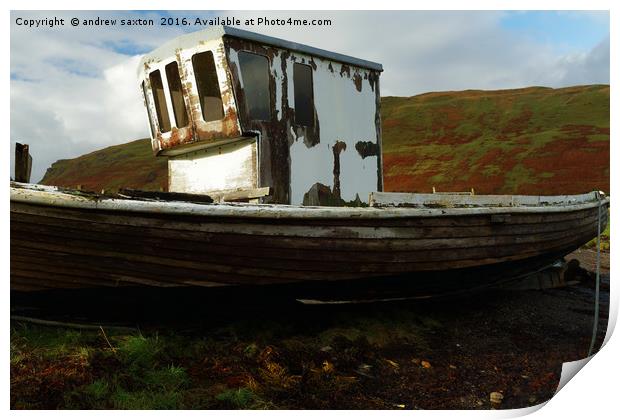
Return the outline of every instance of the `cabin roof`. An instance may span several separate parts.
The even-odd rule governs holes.
[[[144,55],[141,60],[139,67],[139,73],[146,61],[163,59],[174,55],[176,50],[180,48],[188,48],[197,45],[200,41],[204,41],[216,39],[226,36],[248,40],[306,54],[360,67],[378,71],[383,71],[382,64],[338,53],[317,48],[311,46],[236,28],[227,26],[214,26],[214,27],[180,36],[169,41],[151,52]]]

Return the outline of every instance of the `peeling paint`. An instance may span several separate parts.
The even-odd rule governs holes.
[[[186,108],[188,112],[189,126],[180,128],[173,126],[169,132],[162,133],[158,123],[155,118],[154,124],[157,129],[152,144],[154,153],[158,154],[171,150],[176,150],[197,143],[207,144],[212,141],[218,141],[227,138],[233,140],[242,136],[230,84],[228,73],[228,65],[224,53],[222,39],[198,41],[195,46],[184,48],[176,48],[169,57],[151,57],[145,60],[140,76],[145,83],[150,101],[152,115],[156,115],[148,75],[151,71],[160,70],[169,115],[173,115],[165,71],[165,65],[175,61],[179,67],[179,71]],[[191,60],[192,56],[205,51],[211,51],[214,57],[219,85],[224,111],[224,118],[217,121],[203,121],[202,113]]]
[[[355,145],[356,150],[363,160],[364,159],[370,156],[378,156],[380,152],[378,144],[368,141],[358,141]]]
[[[336,197],[341,198],[340,183],[340,154],[344,151],[346,151],[346,143],[341,141],[337,141],[333,147],[332,146],[334,160],[333,175],[334,175],[333,188],[333,192]]]
[[[312,67],[315,72],[317,70],[317,66],[313,58],[310,58],[310,60],[308,64]]]
[[[360,92],[362,91],[362,78],[360,74],[359,73],[355,73],[352,79],[353,79],[353,81],[357,91]]]
[[[357,193],[354,200],[346,201],[336,195],[330,187],[321,183],[315,183],[304,195],[302,204],[305,206],[319,206],[342,207],[366,207],[369,205],[363,202]]]

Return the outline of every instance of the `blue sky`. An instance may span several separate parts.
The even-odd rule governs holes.
[[[540,43],[545,43],[560,52],[580,51],[584,52],[589,50],[609,35],[609,12],[603,11],[504,11],[498,21],[500,27],[521,37],[528,38]],[[218,12],[151,11],[150,11],[136,11],[127,13],[145,18],[186,16],[190,14],[194,16],[211,17],[217,16]],[[117,52],[129,55],[142,54],[150,50],[148,45],[138,45],[127,39],[125,42],[112,43],[108,45]],[[192,27],[183,27],[180,31],[189,32],[196,29]],[[479,13],[473,11],[467,13]]]
[[[29,143],[34,155],[33,180],[38,181],[50,164],[59,159],[75,157],[103,147],[148,136],[148,125],[136,78],[136,68],[140,55],[183,33],[205,28],[158,26],[160,16],[185,17],[192,20],[197,17],[232,16],[242,19],[263,16],[274,18],[331,18],[333,23],[330,27],[245,26],[241,28],[381,63],[385,70],[381,77],[381,91],[384,96],[408,96],[431,91],[474,89],[504,89],[534,86],[558,87],[609,82],[609,14],[605,12],[570,11],[315,11],[179,11],[169,12],[147,11],[12,11],[10,32],[11,112],[11,142],[19,141]],[[140,17],[156,19],[155,27],[84,27],[26,28],[15,23],[16,18],[43,18],[51,16],[63,17],[68,21],[73,17],[123,19]]]
[[[548,43],[560,51],[580,50],[587,51],[609,35],[609,12],[548,11],[512,11],[505,14],[500,21],[501,27],[518,34],[536,39],[540,42]]]

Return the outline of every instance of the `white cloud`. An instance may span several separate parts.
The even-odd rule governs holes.
[[[11,140],[30,144],[30,149],[33,156],[33,168],[32,181],[39,181],[47,168],[58,159],[74,157],[109,145],[121,143],[134,139],[147,136],[148,128],[137,83],[135,77],[135,70],[140,57],[130,57],[102,70],[103,77],[92,77],[52,70],[38,82],[13,80],[11,86]]]
[[[12,25],[11,52],[11,146],[12,150],[16,141],[29,144],[33,160],[33,170],[31,180],[35,182],[41,179],[46,169],[56,160],[75,157],[103,147],[148,136],[148,127],[135,73],[140,56],[133,57],[115,52],[109,44],[130,41],[135,45],[153,48],[167,39],[170,34],[152,33],[152,38],[145,37],[144,31],[131,31],[72,28],[55,28],[39,30],[30,30]],[[11,160],[11,174],[14,170],[14,161]],[[33,18],[46,16],[37,13]],[[64,13],[66,19],[74,16]]]
[[[514,88],[535,85],[558,87],[576,84],[609,82],[609,40],[606,49],[597,47],[589,54],[562,55],[551,45],[536,42],[529,34],[503,30],[500,23],[505,11],[425,11],[401,12],[375,11],[354,13],[348,12],[223,12],[236,17],[302,17],[313,19],[329,17],[333,22],[331,27],[299,27],[279,26],[263,27],[251,26],[246,29],[288,39],[382,63],[385,70],[381,79],[381,90],[383,95],[407,96],[432,91],[472,89],[491,89]],[[607,66],[594,67],[595,56],[600,64],[607,58]],[[592,18],[603,19],[606,14],[594,13]],[[578,70],[582,77],[570,75]],[[585,59],[593,64],[586,66]]]
[[[256,17],[331,18],[333,24],[328,27],[252,26],[247,29],[382,63],[385,69],[381,82],[382,95],[406,96],[431,91],[471,89],[496,89],[540,85],[555,87],[592,83],[609,83],[609,39],[604,40],[589,52],[573,52],[563,55],[551,45],[542,44],[524,34],[502,30],[500,22],[504,12],[388,12],[380,11],[358,12],[221,12],[223,16]],[[148,127],[135,75],[138,58],[117,52],[111,46],[131,46],[145,50],[151,49],[183,32],[179,27],[125,28],[107,28],[63,27],[37,30],[18,27],[13,23],[11,27],[11,141],[29,142],[34,159],[32,181],[38,181],[50,164],[59,159],[74,157],[106,146],[148,136]],[[78,16],[128,17],[132,12],[87,12]],[[12,12],[12,22],[16,16],[47,17],[51,12]],[[204,12],[173,12],[178,16],[196,17]],[[68,19],[77,14],[69,12],[53,12]]]
[[[573,54],[561,58],[559,66],[563,71],[560,77],[559,85],[572,85],[596,83],[605,84],[609,83],[610,59],[610,39],[608,36],[587,53]]]

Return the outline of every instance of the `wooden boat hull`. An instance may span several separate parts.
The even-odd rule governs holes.
[[[608,200],[582,202],[572,205],[536,207],[428,209],[414,208],[309,208],[291,206],[206,204],[92,198],[68,193],[49,187],[14,185],[11,192],[11,289],[16,291],[133,286],[169,287],[286,284],[319,284],[336,281],[372,284],[400,283],[436,292],[458,288],[472,288],[539,270],[596,236],[600,205],[601,220],[607,221]]]

